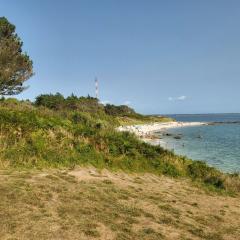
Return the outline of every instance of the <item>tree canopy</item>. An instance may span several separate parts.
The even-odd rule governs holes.
[[[78,97],[73,94],[72,95],[65,98],[62,94],[58,93],[54,94],[42,94],[36,97],[35,105],[38,106],[43,106],[51,109],[58,110],[64,109],[67,110],[76,110],[86,112],[93,112],[103,111],[104,109],[103,105],[99,104],[98,99],[89,96],[85,97]]]
[[[111,104],[107,104],[105,107],[105,110],[106,114],[114,116],[127,116],[131,115],[136,114],[134,110],[131,108],[125,105],[116,106]]]
[[[8,21],[5,17],[0,17],[0,95],[13,95],[17,94],[21,92],[27,88],[22,84],[33,75],[33,64],[31,58],[27,54],[22,52],[23,43],[19,37],[15,32],[15,26]]]

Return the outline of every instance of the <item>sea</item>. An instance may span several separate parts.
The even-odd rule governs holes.
[[[168,136],[161,136],[164,143],[165,147],[175,152],[176,154],[186,156],[194,160],[201,160],[221,170],[221,171],[231,173],[240,172],[240,114],[183,114],[177,114],[173,115],[167,115],[179,121],[186,122],[218,122],[219,124],[196,126],[176,128],[167,130]],[[176,138],[172,136],[181,136]]]

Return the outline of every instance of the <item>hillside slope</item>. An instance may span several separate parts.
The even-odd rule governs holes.
[[[135,113],[135,111],[125,106],[104,106],[99,103],[97,99],[89,97],[88,98],[72,96],[65,98],[59,94],[53,95],[40,95],[34,103],[27,101],[20,102],[15,99],[0,100],[0,168],[3,169],[13,168],[17,169],[74,167],[80,165],[84,166],[89,165],[99,168],[105,168],[113,170],[123,170],[127,172],[144,172],[153,173],[158,175],[162,174],[175,177],[186,177],[199,182],[211,188],[237,193],[240,189],[240,179],[238,174],[224,174],[200,161],[193,161],[184,157],[175,155],[174,153],[164,149],[159,146],[152,146],[139,140],[132,134],[125,132],[118,132],[114,129],[121,124],[119,118],[127,117],[134,121],[137,119],[142,121],[149,122],[153,120],[163,121],[168,120],[160,117],[145,116]]]

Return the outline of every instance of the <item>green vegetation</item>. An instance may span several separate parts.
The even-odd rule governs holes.
[[[5,17],[0,17],[0,95],[12,95],[17,94],[23,91],[23,90],[27,88],[23,86],[23,83],[30,78],[33,74],[32,66],[32,62],[27,54],[22,52],[22,46],[23,44],[21,40],[15,32],[15,26],[8,21]]]
[[[136,136],[127,132],[115,131],[118,125],[171,121],[172,119],[154,116],[145,116],[137,113],[131,108],[127,106],[102,105],[96,98],[71,96],[65,97],[59,93],[39,95],[34,102],[0,98],[0,218],[5,220],[0,222],[0,239],[115,239],[119,240],[136,239],[226,239],[235,239],[239,234],[239,226],[240,212],[238,207],[239,197],[235,199],[225,195],[226,191],[235,194],[240,191],[240,179],[238,174],[224,174],[200,161],[193,161],[157,146],[152,146],[139,140]],[[16,95],[25,89],[23,83],[32,76],[32,61],[22,50],[22,42],[15,32],[15,26],[9,23],[6,18],[0,18],[0,95]],[[222,192],[224,196],[215,197],[216,192]],[[115,170],[122,170],[130,174],[113,172]],[[195,185],[189,180],[194,180]]]
[[[120,107],[120,111],[109,111],[109,106],[106,107],[99,103],[97,99],[90,97],[77,97],[73,95],[65,98],[60,94],[38,96],[35,102],[25,101],[20,102],[15,99],[1,99],[0,104],[0,164],[1,168],[28,168],[73,167],[77,165],[92,165],[98,168],[106,168],[114,170],[120,169],[130,172],[148,172],[158,174],[163,174],[175,177],[189,177],[214,188],[235,191],[240,189],[240,185],[239,176],[226,175],[202,162],[195,161],[179,156],[158,146],[152,146],[139,140],[132,134],[125,132],[118,132],[114,129],[121,123],[119,119],[125,115],[129,118],[136,113],[127,107]],[[136,114],[143,122],[152,121],[152,117],[144,116]],[[135,115],[131,119],[136,119]]]
[[[131,108],[125,105],[116,106],[111,104],[107,104],[104,108],[106,114],[109,115],[114,116],[118,121],[121,125],[125,125],[142,124],[152,122],[161,122],[174,121],[173,119],[165,117],[157,116],[152,116],[148,115],[146,116],[135,112],[134,109]]]

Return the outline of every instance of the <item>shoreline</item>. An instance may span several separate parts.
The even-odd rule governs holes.
[[[159,145],[164,148],[167,149],[166,143],[163,139],[155,137],[154,133],[159,132],[163,133],[168,129],[185,127],[204,126],[209,125],[209,123],[205,122],[183,122],[171,121],[173,122],[154,123],[137,125],[121,126],[116,129],[119,131],[125,131],[133,133],[143,141],[152,145]]]
[[[125,131],[130,132],[135,134],[139,137],[143,138],[149,136],[150,136],[155,132],[163,132],[168,129],[174,128],[189,127],[207,125],[209,125],[209,123],[205,122],[181,122],[171,121],[173,122],[154,123],[137,125],[121,126],[116,129],[119,131]]]

